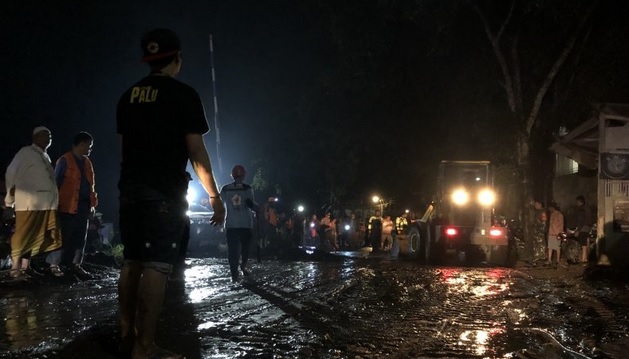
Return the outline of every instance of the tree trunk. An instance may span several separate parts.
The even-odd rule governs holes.
[[[530,146],[534,127],[539,118],[544,99],[559,72],[570,55],[575,44],[587,23],[593,10],[597,5],[597,1],[593,2],[581,18],[574,31],[568,39],[538,88],[529,109],[525,110],[522,87],[521,69],[518,52],[519,31],[511,38],[510,53],[511,63],[507,62],[505,54],[501,46],[501,41],[504,31],[512,20],[517,1],[513,0],[509,9],[497,32],[493,32],[487,18],[475,3],[470,3],[479,16],[503,76],[503,86],[506,95],[508,108],[512,112],[520,130],[516,146],[517,164],[521,180],[519,184],[520,194],[519,212],[525,241],[528,250],[527,254],[532,254],[532,231],[534,219],[532,207],[529,203],[533,200],[532,195],[533,184],[531,181],[529,164]]]

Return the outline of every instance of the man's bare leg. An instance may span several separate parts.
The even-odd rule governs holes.
[[[11,255],[11,264],[10,275],[12,278],[16,278],[20,277],[21,273],[20,272],[21,259],[19,255],[15,256],[16,255]]]
[[[156,329],[164,298],[167,280],[167,274],[156,270],[152,268],[144,268],[139,285],[138,302],[138,314],[136,322],[137,335],[132,355],[133,359],[144,359],[156,353],[161,353],[160,358],[181,358],[181,356],[166,351],[156,346],[154,340]]]
[[[582,249],[581,262],[584,263],[588,262],[587,261],[587,246],[583,246],[581,247]]]
[[[122,341],[119,349],[123,352],[131,352],[135,339],[135,323],[137,311],[139,283],[142,272],[142,262],[127,262],[122,267],[118,287],[120,317],[121,335]]]

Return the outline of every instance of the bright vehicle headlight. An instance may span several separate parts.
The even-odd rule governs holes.
[[[469,200],[469,195],[465,189],[457,189],[452,193],[452,197],[451,197],[454,204],[459,205],[465,205]]]
[[[493,228],[489,230],[489,235],[492,237],[499,237],[503,235],[503,231],[501,229],[495,228]]]
[[[492,190],[488,189],[486,189],[479,192],[478,197],[478,201],[481,205],[486,206],[490,206],[494,204],[495,200],[495,194]]]
[[[187,190],[186,199],[188,203],[194,202],[197,198],[197,192],[194,188],[190,187]]]

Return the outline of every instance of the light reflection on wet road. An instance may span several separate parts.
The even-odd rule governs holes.
[[[160,343],[191,358],[418,358],[433,357],[480,358],[537,358],[622,357],[629,346],[629,314],[627,288],[590,285],[580,280],[560,279],[538,279],[521,270],[497,268],[461,268],[424,266],[411,261],[325,257],[317,261],[266,261],[252,266],[254,274],[240,283],[231,284],[225,259],[194,259],[185,273],[185,282],[171,282],[160,329]],[[57,284],[47,281],[39,285],[1,287],[0,309],[5,315],[5,326],[0,331],[0,345],[6,358],[84,358],[88,349],[92,358],[117,358],[114,348],[117,331],[116,272],[104,269],[101,279],[90,282]]]

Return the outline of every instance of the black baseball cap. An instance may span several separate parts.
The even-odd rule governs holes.
[[[141,42],[141,46],[144,54],[141,60],[143,62],[149,62],[162,59],[177,54],[181,49],[181,44],[179,38],[175,32],[169,29],[161,28],[156,28],[143,35]]]

